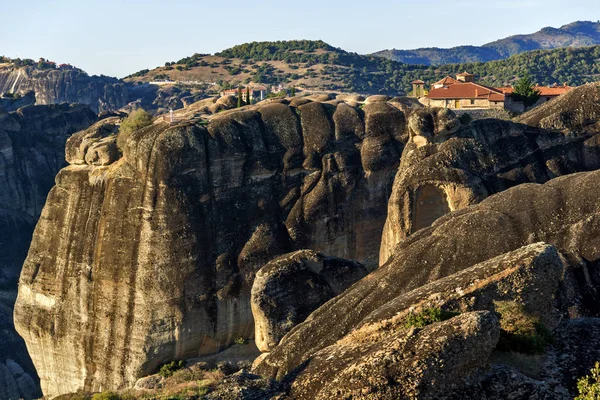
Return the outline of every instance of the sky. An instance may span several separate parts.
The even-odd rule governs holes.
[[[304,0],[300,1],[268,0],[241,1],[237,0],[120,0],[0,0],[3,30],[0,40],[0,55],[37,59],[41,57],[60,63],[70,63],[92,74],[122,77],[145,68],[151,69],[196,53],[214,53],[240,43],[268,40],[320,39],[336,47],[363,54],[391,48],[408,49],[423,47],[449,47],[468,44],[480,45],[514,34],[531,33],[547,26],[557,27],[578,20],[600,20],[600,0],[345,0]]]

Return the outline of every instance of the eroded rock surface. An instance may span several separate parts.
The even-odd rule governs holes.
[[[181,122],[171,125],[160,121],[133,134],[123,145],[121,158],[113,163],[112,121],[108,120],[70,139],[66,152],[71,165],[59,172],[36,230],[22,276],[14,319],[32,354],[46,395],[132,386],[138,378],[152,373],[165,361],[201,356],[222,350],[238,338],[253,338],[254,328],[250,305],[250,290],[256,270],[278,255],[305,248],[361,262],[368,268],[376,267],[388,196],[406,138],[405,115],[402,102],[375,102],[362,111],[343,102],[336,105],[313,102],[290,108],[286,100],[218,113],[207,125]]]
[[[23,341],[14,330],[13,319],[13,307],[17,292],[17,281],[29,247],[34,227],[38,219],[57,172],[65,165],[64,156],[64,145],[70,134],[90,126],[96,119],[96,115],[86,106],[64,104],[48,106],[30,106],[11,113],[0,113],[0,361],[4,362],[6,358],[14,359],[35,377],[35,372]]]
[[[420,229],[428,227],[437,219],[451,212],[476,204],[491,195],[523,183],[543,183],[556,177],[576,172],[600,169],[600,129],[574,132],[557,132],[510,122],[490,119],[477,121],[465,126],[459,126],[450,111],[441,109],[425,109],[413,113],[409,119],[410,138],[403,152],[401,165],[394,182],[393,190],[388,206],[388,215],[382,238],[380,257],[380,265],[384,264],[391,256],[397,243]],[[589,98],[579,104],[583,107],[591,107],[595,103]],[[582,89],[595,90],[593,86]]]
[[[594,133],[600,131],[600,83],[591,83],[574,89],[561,96],[554,101],[548,102],[525,113],[516,118],[515,121],[529,125],[548,129],[579,133],[588,132]]]
[[[313,386],[310,393],[319,393],[328,381],[319,377],[331,368],[344,368],[360,359],[363,350],[368,353],[368,347],[358,345],[363,339],[379,345],[394,336],[395,327],[401,326],[403,311],[426,300],[433,303],[454,297],[452,309],[491,309],[490,300],[510,299],[527,305],[552,328],[560,319],[595,314],[599,311],[595,288],[600,281],[599,205],[596,199],[596,189],[600,181],[600,171],[569,175],[552,180],[545,184],[524,184],[490,197],[479,204],[447,215],[400,242],[389,261],[343,293],[322,306],[305,321],[287,334],[275,348],[254,369],[264,376],[292,379],[296,368],[306,371],[307,379]],[[525,262],[514,255],[508,258],[497,257],[539,241],[552,244],[557,250],[542,244],[524,248],[525,253],[533,251],[535,262]],[[491,275],[484,278],[475,271],[482,267]],[[532,265],[530,272],[522,265]]]
[[[90,76],[82,70],[76,68],[70,69],[48,69],[40,70],[34,67],[17,67],[9,65],[0,69],[0,93],[7,93],[24,95],[30,92],[35,92],[36,105],[45,105],[65,103],[76,103],[88,105],[96,112],[108,110],[116,110],[127,104],[128,96],[126,84],[118,79],[101,76]]]
[[[367,269],[359,263],[333,257],[328,257],[310,250],[302,250],[279,257],[271,261],[257,272],[252,288],[252,295],[251,304],[255,326],[255,340],[260,351],[267,352],[276,346],[284,335],[298,324],[304,321],[309,314],[334,296],[341,293],[354,283],[367,275]]]

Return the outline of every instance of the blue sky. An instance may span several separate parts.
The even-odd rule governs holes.
[[[545,26],[558,26],[578,20],[600,20],[600,0],[376,0],[310,0],[294,1],[256,0],[252,1],[228,0],[193,1],[189,0],[52,0],[0,0],[3,33],[0,37],[0,56],[36,58],[43,57],[60,63],[69,62],[93,74],[103,74],[120,77],[144,68],[153,68],[195,53],[211,53],[248,41],[299,39],[321,39],[334,46],[361,53],[368,53],[387,48],[448,47],[465,44],[479,45],[513,34],[534,32]]]

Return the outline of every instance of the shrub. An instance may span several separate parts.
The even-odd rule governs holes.
[[[496,312],[500,315],[500,323],[501,331],[497,349],[501,351],[514,351],[527,354],[540,354],[544,352],[547,345],[552,342],[552,336],[550,331],[540,322],[539,318],[532,315],[527,312],[522,304],[512,301],[499,301],[495,303]]]
[[[122,121],[120,127],[117,138],[117,146],[122,152],[126,141],[131,135],[135,131],[143,128],[152,124],[152,119],[151,115],[142,109],[137,109],[139,110],[132,111],[124,121]]]
[[[586,376],[579,379],[577,383],[578,395],[574,400],[593,400],[600,399],[600,363],[596,362],[594,367],[590,371],[592,376]]]
[[[245,341],[247,340],[242,337],[236,339],[235,338],[234,343],[240,345],[244,345],[248,342]]]
[[[92,400],[119,400],[121,399],[119,395],[115,392],[107,391],[108,392],[97,393],[92,396]]]
[[[417,328],[421,328],[436,322],[441,322],[452,318],[458,315],[460,313],[456,312],[443,310],[438,307],[431,307],[429,308],[423,308],[420,312],[416,313],[410,313],[406,318],[404,325],[407,328],[415,327]]]
[[[473,118],[470,114],[466,113],[459,116],[459,119],[462,124],[467,125],[472,122]]]
[[[178,360],[180,361],[173,361],[169,363],[162,365],[158,373],[160,375],[165,378],[171,377],[175,372],[184,368],[186,363],[182,360]]]

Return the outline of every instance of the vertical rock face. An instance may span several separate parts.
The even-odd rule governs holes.
[[[363,111],[342,102],[336,106],[312,101],[296,108],[280,102],[221,113],[206,126],[183,122],[172,126],[160,122],[134,133],[125,143],[122,158],[114,162],[111,154],[115,154],[114,121],[108,120],[72,137],[65,153],[71,163],[58,174],[39,221],[20,280],[20,288],[15,313],[16,326],[25,339],[41,379],[44,394],[51,396],[80,390],[99,390],[129,386],[167,361],[217,352],[239,337],[252,338],[254,329],[250,305],[250,289],[257,269],[276,256],[303,247],[340,257],[356,259],[372,269],[378,265],[379,240],[385,219],[386,204],[404,145],[406,116],[395,103],[382,101]]]
[[[23,67],[19,68],[14,66],[0,70],[0,93],[8,93],[24,95],[29,92],[34,91],[37,105],[45,105],[63,103],[75,103],[86,104],[96,112],[119,109],[128,103],[127,87],[125,83],[115,78],[92,76],[87,75],[84,71],[77,69],[53,69],[39,70],[33,67]]]
[[[401,165],[396,176],[388,207],[388,213],[382,239],[379,263],[383,265],[391,256],[397,243],[419,230],[430,226],[434,221],[450,212],[478,203],[490,195],[523,183],[543,183],[557,176],[600,168],[599,129],[582,132],[556,132],[499,120],[481,120],[460,128],[447,119],[447,110],[422,110],[412,114],[409,121],[410,138],[403,152]]]
[[[56,174],[64,164],[64,146],[69,135],[91,125],[96,119],[96,115],[87,106],[65,105],[33,106],[22,108],[13,113],[0,113],[0,359],[2,363],[7,358],[13,358],[33,374],[33,368],[23,342],[14,330],[12,313],[17,290],[17,280],[31,240],[32,233]]]
[[[523,184],[490,197],[481,203],[447,215],[439,219],[430,227],[423,229],[403,240],[397,245],[393,256],[389,261],[343,293],[319,308],[304,322],[291,330],[257,367],[257,372],[267,376],[282,378],[306,361],[314,362],[314,355],[329,351],[340,343],[352,347],[353,331],[359,329],[375,339],[386,340],[387,335],[380,336],[370,330],[368,325],[375,325],[385,331],[388,326],[385,322],[394,319],[398,312],[426,299],[436,300],[435,294],[447,291],[466,298],[462,303],[466,308],[475,305],[484,298],[481,294],[474,296],[472,291],[482,287],[484,282],[458,282],[457,277],[472,279],[477,276],[475,265],[526,246],[526,254],[531,251],[539,254],[538,271],[515,275],[508,280],[513,284],[491,282],[490,291],[500,290],[496,299],[521,301],[535,307],[540,317],[551,317],[553,309],[558,309],[564,318],[598,314],[597,286],[600,282],[600,205],[597,201],[597,186],[600,182],[600,170],[556,178],[544,184]],[[497,278],[507,277],[510,265],[522,265],[523,260],[513,257],[492,260],[501,268]],[[564,257],[560,258],[556,251],[545,246],[528,247],[540,241],[554,245]],[[443,291],[435,287],[445,282],[449,285]],[[562,259],[567,263],[566,273],[561,272]],[[420,297],[405,303],[407,295]],[[512,294],[502,292],[514,284]],[[532,285],[524,284],[532,278]],[[342,359],[346,353],[338,351]]]

